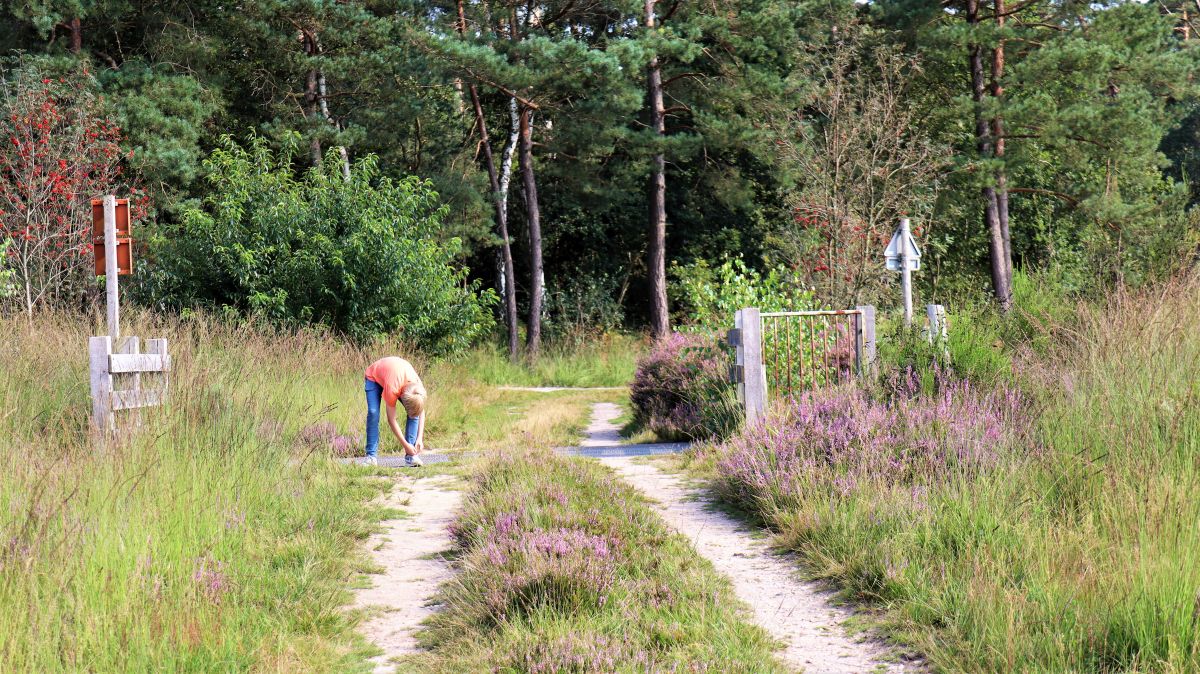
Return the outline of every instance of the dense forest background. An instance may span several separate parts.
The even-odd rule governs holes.
[[[48,100],[88,119],[119,163],[79,179],[90,187],[123,184],[143,210],[136,292],[143,301],[164,307],[227,306],[325,322],[358,337],[393,329],[379,296],[325,315],[337,283],[293,306],[321,271],[372,256],[383,260],[337,282],[358,288],[392,273],[443,264],[470,270],[426,283],[442,308],[425,314],[430,339],[446,344],[491,324],[468,311],[439,332],[439,319],[467,293],[502,326],[513,312],[533,350],[546,337],[646,325],[659,334],[693,310],[714,278],[792,285],[814,305],[895,304],[897,295],[880,256],[897,218],[911,215],[924,252],[918,290],[921,300],[1010,304],[1013,274],[1037,272],[1070,293],[1089,293],[1117,282],[1136,284],[1172,273],[1196,257],[1200,168],[1195,17],[1200,7],[1172,0],[1150,3],[1043,0],[886,0],[875,2],[768,0],[458,0],[264,0],[252,2],[145,0],[21,0],[0,7],[0,52],[5,53],[5,190],[18,192],[19,130],[43,82]],[[292,258],[315,249],[266,290],[247,284],[263,270],[211,274],[203,267],[229,251],[185,243],[223,224],[237,221],[235,261],[268,254],[285,238]],[[376,254],[388,245],[365,217],[397,218],[379,204],[405,204],[406,232],[438,242],[426,250]],[[245,216],[260,195],[291,194],[286,217]],[[329,256],[323,251],[348,228],[355,238]],[[9,194],[7,211],[32,208]],[[314,227],[298,237],[295,222]]]

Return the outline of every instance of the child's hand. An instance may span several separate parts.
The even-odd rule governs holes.
[[[424,444],[423,440],[417,442],[415,446],[416,452],[417,453],[423,453],[424,449]]]

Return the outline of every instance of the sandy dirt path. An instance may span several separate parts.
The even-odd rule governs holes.
[[[659,513],[668,524],[691,540],[698,554],[708,559],[718,571],[730,578],[739,598],[752,608],[756,622],[786,645],[781,655],[784,662],[809,674],[844,674],[878,672],[910,672],[918,669],[887,661],[887,649],[877,642],[849,637],[842,623],[853,615],[849,610],[830,603],[829,593],[798,577],[796,561],[772,552],[763,539],[754,537],[749,529],[733,518],[715,510],[704,493],[687,485],[679,478],[628,457],[606,457],[601,460],[644,494],[660,504]],[[592,422],[588,429],[592,442],[608,443],[620,436],[613,421],[621,412],[616,405],[602,403],[594,406]]]
[[[373,561],[384,569],[383,573],[370,575],[371,587],[355,591],[355,608],[375,608],[381,610],[359,627],[369,641],[383,649],[384,653],[372,659],[375,674],[396,672],[394,659],[419,650],[414,636],[423,620],[437,609],[431,603],[440,584],[452,576],[452,570],[440,554],[452,547],[447,528],[461,501],[461,492],[449,486],[454,479],[443,476],[424,478],[413,468],[396,476],[392,491],[383,499],[382,506],[404,511],[409,516],[382,522],[383,531],[372,536],[366,544]]]

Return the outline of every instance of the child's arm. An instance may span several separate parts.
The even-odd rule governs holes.
[[[402,429],[400,427],[396,418],[396,405],[392,404],[387,406],[387,422],[393,433],[404,449],[406,454],[411,455],[418,453],[416,448],[407,442]]]
[[[419,417],[417,439],[416,447],[421,451],[424,451],[424,432],[426,420],[426,412],[423,410]]]

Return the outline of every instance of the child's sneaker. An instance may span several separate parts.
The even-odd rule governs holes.
[[[363,461],[362,465],[371,466],[378,466],[378,461],[376,456],[367,456]]]
[[[405,457],[405,465],[408,467],[420,467],[424,465],[422,460],[419,456],[415,455],[409,455]]]

